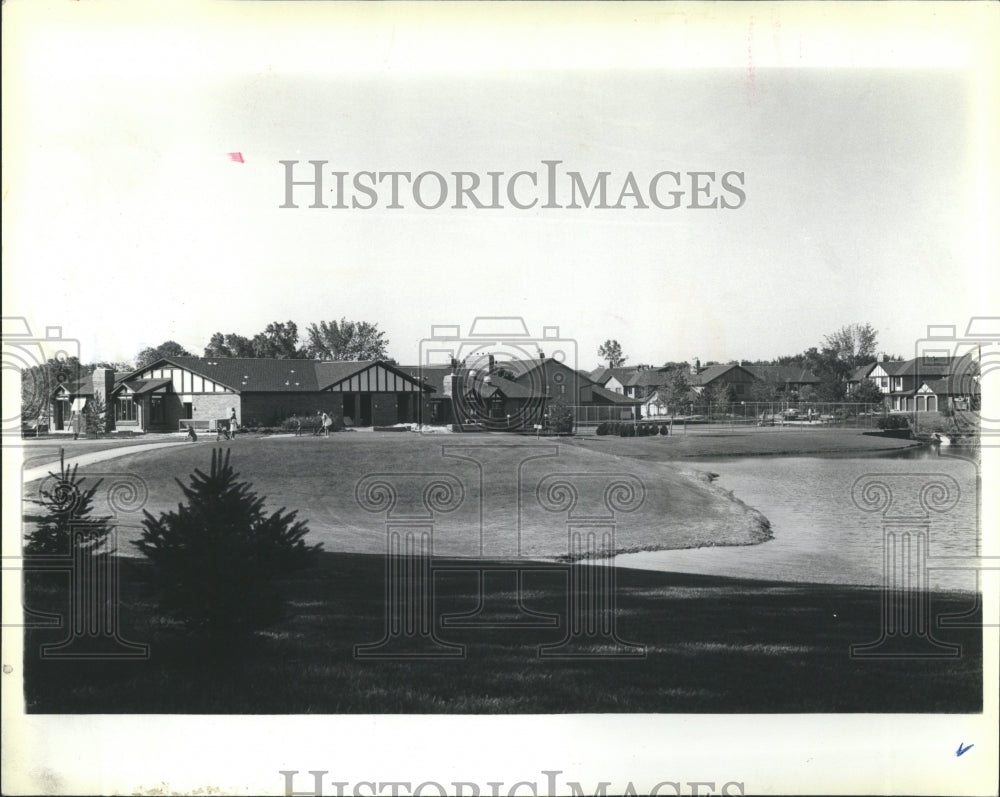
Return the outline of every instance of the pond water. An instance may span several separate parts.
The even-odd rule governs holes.
[[[615,559],[618,566],[769,580],[881,586],[883,582],[883,516],[877,512],[865,512],[852,501],[852,487],[858,478],[867,474],[888,474],[887,482],[904,486],[896,492],[913,492],[912,487],[929,482],[931,473],[951,476],[959,486],[958,504],[946,512],[930,513],[929,556],[929,586],[936,590],[977,590],[976,575],[974,571],[933,569],[933,557],[977,556],[979,549],[979,482],[976,462],[927,447],[878,456],[850,457],[772,457],[699,460],[691,463],[694,468],[719,474],[716,483],[769,518],[774,539],[758,545],[624,554]],[[920,514],[919,505],[914,498],[908,511],[903,514]]]

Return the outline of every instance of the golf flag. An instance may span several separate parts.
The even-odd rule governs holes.
[[[243,163],[245,162],[243,156],[241,152],[231,152],[227,154],[229,159],[234,162]]]

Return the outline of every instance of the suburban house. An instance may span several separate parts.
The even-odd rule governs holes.
[[[748,368],[738,364],[718,365],[702,367],[697,359],[691,367],[688,379],[693,391],[700,397],[704,397],[707,391],[713,390],[724,385],[732,389],[733,400],[738,402],[750,399],[750,386],[758,379]]]
[[[815,388],[821,381],[817,376],[807,369],[798,366],[774,365],[748,365],[743,367],[751,373],[761,382],[772,387],[786,398],[792,398],[799,397],[805,388]]]
[[[196,357],[163,358],[120,379],[110,393],[116,428],[143,431],[174,431],[187,427],[214,429],[220,421],[227,420],[234,410],[240,425],[276,425],[292,415],[309,416],[322,411],[362,426],[417,422],[427,409],[427,399],[434,389],[396,367],[383,361],[322,361],[293,359]]]
[[[630,395],[631,391],[627,389],[627,384],[636,370],[631,367],[598,367],[589,373],[588,378],[596,384],[612,392],[624,395]]]
[[[626,367],[609,368],[603,367],[595,369],[589,374],[589,379],[605,389],[619,394],[644,401],[654,394],[658,389],[666,384],[669,378],[670,368],[659,368],[648,365],[638,365]]]
[[[640,401],[602,386],[586,375],[552,358],[534,359],[498,360],[490,355],[474,363],[454,362],[450,365],[405,366],[401,369],[435,390],[429,398],[428,423],[482,423],[491,428],[528,429],[542,423],[544,414],[553,400],[572,408],[576,422],[591,420],[629,419],[638,417]]]
[[[864,379],[872,379],[884,396],[887,410],[895,412],[917,412],[945,410],[968,410],[977,406],[981,397],[977,363],[969,354],[961,357],[919,357],[904,361],[882,361],[860,367],[851,374],[848,386],[849,392],[854,392]]]
[[[74,382],[58,385],[51,395],[47,414],[50,431],[64,431],[70,428],[72,416],[77,413],[82,419],[88,404],[94,400],[107,406],[108,398],[113,392],[118,375],[110,368],[97,368],[91,373]]]

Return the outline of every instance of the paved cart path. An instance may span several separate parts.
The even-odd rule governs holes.
[[[183,445],[199,445],[186,440],[170,443],[161,442],[117,447],[88,453],[65,459],[66,464],[70,466],[84,466],[124,456],[130,456],[145,451],[168,448]],[[23,483],[28,483],[45,477],[59,469],[59,460],[57,459],[49,463],[24,470],[22,475]]]

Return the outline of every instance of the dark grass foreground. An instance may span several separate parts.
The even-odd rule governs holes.
[[[505,629],[439,628],[440,639],[467,647],[463,659],[424,661],[355,660],[354,645],[380,641],[385,631],[383,557],[326,553],[317,568],[301,574],[291,585],[293,618],[240,644],[193,639],[157,614],[143,560],[120,561],[123,637],[150,645],[149,661],[41,660],[39,645],[63,640],[64,630],[34,629],[26,631],[25,694],[28,713],[327,713],[501,713],[634,712],[638,713],[909,712],[977,713],[982,709],[982,633],[974,628],[936,628],[937,639],[962,645],[962,657],[949,660],[859,660],[849,657],[849,646],[879,638],[880,592],[872,589],[771,583],[618,569],[618,629],[621,639],[647,645],[646,657],[632,660],[551,660],[537,657],[537,646],[559,642],[564,628]],[[525,605],[533,611],[557,613],[565,623],[565,573],[535,572],[525,575]],[[449,570],[435,575],[438,614],[470,612],[476,608],[475,574]],[[24,605],[31,610],[65,613],[66,588],[30,573]],[[930,604],[934,615],[967,612],[975,603],[973,595],[935,593]]]

